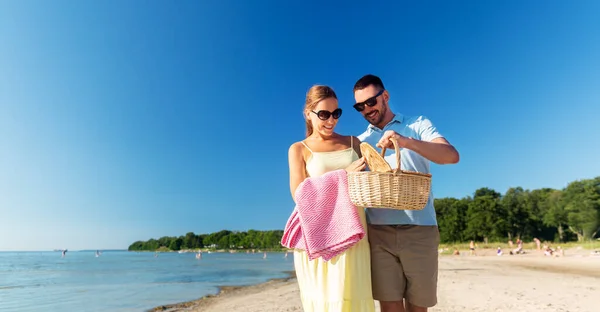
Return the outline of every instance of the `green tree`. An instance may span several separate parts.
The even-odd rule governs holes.
[[[241,244],[241,236],[239,232],[234,232],[229,235],[229,243],[231,246],[231,248],[236,248],[240,246]]]
[[[155,250],[159,248],[160,247],[160,243],[156,240],[154,239],[150,239],[145,245],[144,250]]]
[[[474,199],[469,203],[466,216],[467,222],[465,233],[465,238],[477,240],[483,239],[486,244],[490,238],[495,238],[497,239],[503,236],[505,225],[505,220],[502,214],[502,210],[499,204],[500,193],[497,192],[488,188],[483,188],[476,191]]]
[[[549,194],[544,203],[544,207],[545,213],[542,219],[544,223],[549,226],[555,227],[557,230],[558,240],[562,242],[565,239],[564,230],[568,223],[568,214],[565,208],[564,202],[562,198],[562,191],[556,190]]]
[[[193,249],[201,247],[197,244],[197,239],[196,235],[192,232],[187,232],[183,240],[183,244],[182,244],[181,248],[186,249]]]
[[[509,240],[514,238],[512,237],[523,238],[524,234],[531,234],[527,232],[531,218],[527,203],[528,193],[520,187],[508,189],[504,196],[501,199],[502,209],[504,209],[503,215],[506,217],[504,224],[506,233]]]
[[[600,222],[600,195],[597,183],[598,178],[591,180],[583,180],[571,182],[563,192],[564,208],[567,214],[568,226],[569,230],[576,234],[579,242],[585,239],[590,239],[597,229]]]
[[[551,193],[556,190],[548,188],[542,188],[544,189],[539,189],[529,192],[526,201],[527,210],[529,213],[529,221],[527,224],[527,228],[525,232],[542,240],[554,240],[554,235],[556,231],[552,226],[549,226],[544,223],[543,219],[547,209],[546,206],[546,202]]]
[[[181,238],[178,238],[171,240],[171,242],[169,246],[168,245],[169,249],[170,249],[175,251],[180,250],[183,243],[183,239]]]
[[[464,240],[463,236],[465,229],[465,218],[470,200],[470,198],[465,198],[460,200],[453,198],[442,198],[435,200],[434,205],[436,212],[438,221],[438,225],[440,233],[440,241],[445,243],[450,242],[460,242]]]
[[[163,246],[165,247],[169,247],[171,245],[171,241],[174,239],[172,237],[164,236],[158,239],[158,241],[159,247]]]
[[[229,235],[225,235],[220,237],[217,244],[218,246],[218,248],[223,248],[223,249],[227,248],[231,248],[230,247]]]
[[[210,247],[213,243],[216,247],[225,249],[232,248],[258,248],[281,249],[280,241],[283,234],[283,230],[261,231],[252,230],[248,233],[244,232],[234,232],[227,230],[223,230],[218,232],[196,235],[192,232],[188,232],[185,236],[173,237],[164,236],[157,240],[153,239],[146,241],[137,241],[131,244],[128,249],[132,251],[143,250],[154,251],[160,249],[178,250],[190,248]],[[242,241],[246,245],[240,245]]]

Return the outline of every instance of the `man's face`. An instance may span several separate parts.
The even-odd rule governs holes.
[[[356,90],[354,94],[356,102],[354,108],[361,113],[366,120],[371,124],[375,126],[380,126],[387,112],[387,91],[372,85],[369,86],[361,90]]]

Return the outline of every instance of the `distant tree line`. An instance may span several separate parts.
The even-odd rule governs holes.
[[[264,231],[252,230],[241,232],[236,231],[222,230],[222,231],[206,234],[196,234],[190,231],[184,236],[175,237],[165,236],[158,239],[151,239],[147,241],[136,241],[129,246],[128,250],[133,251],[171,250],[175,251],[189,249],[209,248],[218,249],[282,249],[280,242],[283,234],[283,230],[270,230]]]
[[[474,195],[460,199],[452,198],[444,198],[434,199],[440,233],[441,243],[457,243],[471,240],[489,242],[506,241],[520,239],[528,241],[535,237],[543,241],[565,242],[570,241],[582,241],[592,239],[600,235],[600,177],[575,181],[560,190],[548,188],[528,190],[519,187],[509,188],[504,195],[490,188],[481,188],[475,191]],[[179,237],[163,237],[146,241],[136,241],[128,247],[132,251],[176,250],[205,248],[228,249],[281,249],[280,241],[284,231],[280,230],[261,231],[251,230],[244,232],[223,230],[215,233],[197,235],[191,232]]]
[[[436,208],[441,242],[446,243],[464,242],[469,240],[484,241],[505,241],[519,238],[526,241],[537,238],[543,241],[553,241],[557,242],[576,241],[582,242],[599,236],[600,224],[600,177],[575,181],[560,190],[547,188],[532,190],[525,190],[520,187],[509,188],[503,195],[490,188],[481,188],[475,191],[474,196],[460,199],[452,198],[445,198],[435,199],[434,204]]]

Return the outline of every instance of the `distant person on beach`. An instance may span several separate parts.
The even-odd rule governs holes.
[[[564,255],[564,249],[561,248],[561,246],[558,246],[557,249],[557,253],[556,257],[557,256],[563,257]]]
[[[469,248],[470,250],[470,254],[471,256],[475,255],[475,247],[473,239],[472,241],[471,239]]]
[[[553,249],[548,246],[545,246],[544,253],[545,256],[552,256],[554,251],[553,250]]]
[[[440,240],[433,200],[433,194],[430,193],[429,201],[423,210],[406,210],[367,208],[368,234],[371,251],[371,271],[373,286],[373,298],[380,301],[382,312],[406,311],[417,312],[426,311],[437,304],[438,257],[437,252]],[[453,164],[459,162],[459,153],[438,131],[431,121],[424,116],[412,117],[394,113],[389,106],[390,95],[379,77],[370,74],[362,77],[355,84],[353,89],[355,101],[354,107],[369,123],[365,132],[359,136],[360,140],[375,146],[388,148],[387,159],[395,159],[394,148],[390,139],[395,139],[401,149],[402,170],[430,173],[430,162],[441,164]],[[396,163],[389,163],[395,169]]]
[[[515,254],[518,254],[523,253],[523,241],[521,239],[517,239],[517,248],[513,250],[514,255]]]
[[[331,87],[316,84],[307,91],[303,113],[306,123],[306,138],[291,145],[289,151],[290,191],[295,201],[296,190],[303,181],[308,178],[318,177],[332,171],[344,169],[348,172],[362,171],[366,166],[360,152],[360,142],[356,137],[340,135],[334,131],[342,112],[338,105],[337,95]],[[327,261],[320,257],[310,260],[306,250],[294,249],[294,264],[304,312],[317,311],[350,311],[375,312],[375,304],[372,297],[370,271],[370,256],[368,240],[364,238],[344,252]],[[353,207],[357,211],[365,231],[367,227],[364,209]]]
[[[539,251],[542,250],[541,247],[541,243],[539,239],[538,238],[534,238],[533,241],[535,242],[537,250]]]

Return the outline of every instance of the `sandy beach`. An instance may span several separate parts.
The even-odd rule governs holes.
[[[589,250],[567,251],[565,257],[545,257],[540,252],[532,251],[524,255],[513,255],[495,256],[495,250],[479,251],[477,256],[470,256],[465,251],[459,256],[440,256],[438,295],[438,305],[429,310],[439,312],[470,311],[559,311],[582,312],[600,311],[600,257],[589,257]],[[224,287],[218,295],[205,297],[195,301],[167,306],[157,307],[152,311],[199,311],[222,312],[230,311],[265,312],[302,311],[296,279],[291,277],[287,279],[274,280],[263,284],[245,287]]]

